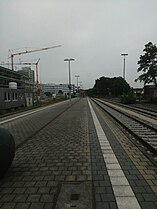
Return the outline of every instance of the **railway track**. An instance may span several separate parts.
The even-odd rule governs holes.
[[[136,115],[135,112],[132,110],[124,110],[124,108],[119,108],[118,106],[110,104],[109,103],[99,99],[92,99],[92,101],[96,104],[102,109],[106,112],[115,120],[122,126],[132,135],[140,142],[142,148],[144,146],[148,150],[152,152],[157,156],[157,129],[156,120],[151,118],[149,120],[148,117],[148,112],[147,115],[147,120],[144,120],[144,118],[142,115],[137,117],[137,108],[136,111]],[[139,116],[141,114],[140,112]]]
[[[139,113],[139,112],[144,115],[148,116],[152,118],[157,119],[157,111],[155,110],[150,109],[142,107],[138,107],[127,105],[120,103],[112,101],[113,102],[109,101],[111,103],[117,105],[121,107],[125,107],[124,108],[132,110]],[[106,101],[107,103],[107,100],[103,100]]]

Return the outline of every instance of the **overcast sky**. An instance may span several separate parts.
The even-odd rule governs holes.
[[[139,56],[143,53],[144,45],[150,41],[154,44],[157,44],[157,0],[0,0],[0,62],[7,62],[8,53],[8,49],[18,49],[18,51],[23,51],[25,46],[31,49],[47,47],[60,44],[63,46],[59,48],[46,50],[14,57],[14,61],[18,62],[19,58],[23,61],[35,61],[40,58],[39,68],[40,82],[45,83],[68,83],[68,63],[63,61],[66,58],[74,58],[75,62],[71,62],[71,73],[72,83],[76,83],[75,75],[80,75],[79,81],[82,81],[83,88],[89,88],[93,87],[95,80],[103,76],[109,77],[122,76],[123,68],[123,59],[120,53],[126,53],[130,54],[126,58],[126,81],[133,87],[138,87],[144,85],[133,81],[140,75],[137,72]]]

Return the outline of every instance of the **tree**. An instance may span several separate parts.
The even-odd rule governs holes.
[[[129,84],[121,77],[116,77],[112,78],[106,77],[102,77],[98,79],[95,82],[94,89],[96,90],[96,94],[98,95],[105,96],[117,96],[121,95],[121,94],[129,92],[130,88]],[[125,88],[125,92],[124,91]]]
[[[50,92],[45,92],[44,94],[48,97],[52,97],[52,93]]]
[[[143,49],[144,55],[140,55],[140,58],[138,62],[139,68],[138,67],[137,72],[143,71],[143,75],[142,73],[135,81],[139,81],[138,80],[141,82],[142,80],[144,83],[145,84],[154,83],[157,87],[157,48],[155,44],[153,45],[150,41],[147,45],[146,43],[144,50]]]
[[[87,95],[90,96],[95,96],[96,94],[96,89],[94,88],[89,89],[87,91]]]
[[[64,91],[60,90],[59,89],[58,94],[63,94],[63,92]]]

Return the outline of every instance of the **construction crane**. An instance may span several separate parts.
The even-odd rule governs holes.
[[[41,48],[40,49],[28,50],[26,49],[25,51],[13,53],[11,49],[9,49],[10,57],[8,58],[11,58],[11,66],[12,70],[14,70],[14,66],[13,68],[14,64],[13,60],[14,56],[21,55],[29,53],[41,51],[50,49],[60,47],[63,45],[56,45],[56,46]]]

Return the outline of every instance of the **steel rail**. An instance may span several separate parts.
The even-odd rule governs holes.
[[[143,139],[143,138],[136,133],[124,124],[124,122],[122,122],[115,116],[107,110],[106,110],[104,106],[107,106],[115,111],[116,111],[123,115],[123,113],[114,108],[109,106],[106,104],[99,102],[101,101],[97,101],[94,99],[90,99],[104,111],[109,115],[119,124],[133,136],[143,145],[156,156],[157,156],[157,148],[153,147],[149,142],[148,144],[148,141]],[[136,122],[137,122],[146,127],[147,128],[152,129],[150,130],[154,131],[154,128],[153,128],[148,125],[144,124],[143,125],[141,121],[138,121],[136,118]],[[124,113],[125,117],[127,117],[135,121],[135,119],[128,115],[126,116]],[[155,128],[155,132],[157,133],[157,131]],[[157,146],[157,141],[156,144]]]
[[[99,99],[99,100],[108,102],[112,104],[119,105],[117,106],[125,107],[127,109],[134,110],[138,112],[140,112],[147,116],[151,116],[156,119],[157,119],[157,111],[155,110],[153,110],[141,107],[132,106],[124,104],[109,100],[103,100]]]
[[[150,129],[157,133],[157,126],[147,121],[145,122],[141,121],[141,119],[140,119],[135,116],[133,116],[128,113],[122,112],[122,111],[110,106],[103,102],[103,99],[102,101],[100,100],[95,99],[97,100],[97,101],[113,109],[121,114],[125,115],[125,116],[130,118],[135,121],[141,124],[149,129]],[[117,105],[119,105],[118,103]]]

